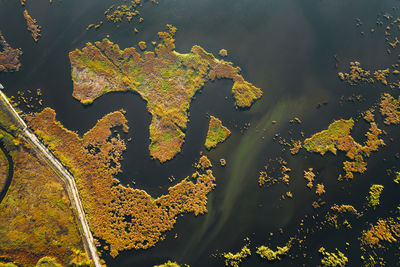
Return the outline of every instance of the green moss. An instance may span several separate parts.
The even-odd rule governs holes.
[[[136,80],[137,82],[141,82],[145,81],[146,77],[147,76],[143,73],[141,73],[136,76]]]
[[[173,138],[173,134],[169,132],[165,132],[162,134],[163,136],[164,141],[168,142]]]
[[[55,259],[51,257],[46,257],[48,256],[41,258],[37,263],[35,267],[62,267],[62,265],[58,263],[57,263],[56,259]]]
[[[373,184],[370,188],[368,199],[370,208],[371,207],[375,207],[379,205],[380,203],[380,197],[382,192],[384,188],[384,186],[376,184]]]
[[[209,128],[208,131],[205,143],[205,147],[209,150],[215,147],[218,143],[223,142],[227,139],[231,132],[230,131],[227,127],[223,126],[221,121],[217,118],[213,116],[210,116]]]
[[[56,203],[59,208],[63,210],[65,208],[65,204],[62,198],[61,198],[57,200],[57,203]]]
[[[159,144],[155,142],[151,144],[150,147],[150,151],[153,152],[157,150],[159,146]]]
[[[162,80],[161,90],[165,91],[169,91],[173,88],[172,87],[167,80]]]

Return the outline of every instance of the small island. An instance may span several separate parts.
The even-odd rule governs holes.
[[[322,155],[329,151],[336,155],[337,151],[338,150],[346,152],[346,156],[352,161],[343,161],[343,168],[346,173],[345,176],[346,179],[351,179],[354,177],[353,172],[364,173],[367,168],[366,158],[368,158],[373,151],[377,151],[380,147],[385,145],[385,142],[381,139],[379,137],[383,132],[377,125],[374,120],[374,116],[367,116],[370,121],[370,126],[369,130],[365,135],[367,138],[366,142],[362,145],[356,142],[350,133],[354,125],[354,120],[351,118],[347,120],[342,119],[334,121],[327,129],[313,135],[304,141],[304,147],[307,151],[320,153]]]
[[[205,147],[209,150],[210,150],[215,147],[219,143],[223,142],[228,138],[231,133],[229,129],[227,127],[223,126],[221,121],[217,118],[213,116],[210,116],[209,128],[208,131],[205,143]]]

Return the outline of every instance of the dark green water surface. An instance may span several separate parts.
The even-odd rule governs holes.
[[[0,75],[0,81],[5,87],[7,96],[15,95],[18,90],[42,88],[44,105],[56,109],[58,119],[68,128],[82,134],[88,130],[107,113],[124,108],[131,128],[127,138],[131,137],[122,163],[123,171],[118,177],[123,185],[135,183],[134,187],[144,189],[155,197],[167,192],[167,188],[193,172],[192,165],[203,151],[208,123],[207,113],[216,116],[232,131],[231,138],[207,154],[213,162],[217,186],[209,195],[207,215],[195,217],[192,213],[179,217],[175,226],[156,247],[143,251],[125,251],[115,258],[103,255],[108,266],[151,266],[162,263],[169,259],[194,266],[224,266],[223,259],[211,257],[216,252],[237,251],[246,243],[242,240],[248,236],[251,240],[251,247],[267,244],[282,246],[297,232],[297,226],[302,218],[325,213],[333,203],[353,204],[361,210],[371,183],[385,184],[381,208],[370,216],[371,223],[379,216],[386,217],[389,211],[398,205],[397,188],[386,174],[386,169],[400,166],[394,155],[399,151],[399,128],[385,126],[378,120],[379,126],[387,131],[386,141],[388,145],[372,155],[368,162],[368,171],[363,175],[356,174],[352,182],[338,182],[337,177],[342,168],[343,154],[321,156],[303,151],[293,157],[272,139],[277,132],[290,139],[289,130],[298,133],[303,130],[306,137],[325,128],[335,119],[352,117],[369,108],[385,89],[381,86],[362,85],[352,88],[337,78],[337,71],[347,71],[349,61],[359,60],[368,68],[390,66],[396,59],[396,53],[390,56],[385,53],[384,29],[375,27],[377,15],[386,12],[397,15],[398,1],[382,0],[161,0],[157,6],[146,0],[140,10],[145,21],[136,27],[141,31],[135,35],[132,25],[124,23],[117,27],[106,22],[98,31],[85,31],[87,25],[104,19],[103,13],[113,1],[103,0],[55,0],[51,6],[47,0],[28,0],[27,8],[42,27],[42,37],[36,45],[27,30],[20,1],[0,0],[0,28],[10,45],[23,49],[22,66],[19,72]],[[84,46],[86,42],[100,40],[107,36],[122,48],[133,46],[142,40],[149,42],[157,39],[157,32],[164,30],[167,23],[177,27],[176,50],[185,54],[196,43],[216,56],[221,48],[229,50],[227,60],[241,67],[244,78],[263,90],[264,96],[249,110],[236,110],[231,93],[232,81],[222,80],[208,83],[191,103],[190,119],[182,152],[165,164],[150,159],[148,149],[150,116],[140,95],[129,93],[114,93],[103,96],[87,107],[72,98],[72,84],[68,52]],[[352,266],[361,266],[358,236],[367,225],[363,220],[348,231],[325,230],[315,234],[308,240],[305,259],[298,251],[299,259],[285,258],[275,266],[315,266],[321,261],[317,251],[322,245],[332,252],[336,247],[347,255]],[[257,183],[258,174],[268,159],[278,156],[285,158],[292,169],[290,186],[274,185],[268,188],[260,188]],[[306,188],[302,170],[312,167],[318,172],[317,183],[324,183],[327,193],[322,199],[328,204],[316,211],[310,205],[318,196]],[[362,93],[365,102],[339,104],[341,95],[348,96]],[[252,255],[242,266],[261,266],[266,265],[256,255]],[[367,123],[360,121],[355,125],[362,128],[356,139],[363,142]],[[386,259],[392,267],[398,263],[398,254],[389,254]],[[281,195],[290,190],[295,198],[281,201]],[[302,119],[302,125],[288,123],[295,115]],[[221,156],[227,160],[227,167],[221,168],[218,163]],[[252,126],[243,134],[239,131],[247,122]],[[362,27],[356,27],[356,17],[363,21]],[[172,175],[178,179],[172,184],[167,179]],[[336,70],[334,57],[335,53],[340,61]],[[329,102],[318,109],[318,103]],[[305,226],[312,226],[313,220],[309,220]],[[270,231],[275,233],[268,243]],[[283,228],[284,234],[278,234],[279,228]],[[369,33],[372,27],[377,29],[374,33]],[[351,245],[346,249],[345,242]]]

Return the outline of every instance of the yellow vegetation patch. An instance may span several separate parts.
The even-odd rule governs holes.
[[[145,50],[147,47],[146,42],[142,41],[141,40],[138,44],[141,50]]]
[[[241,262],[246,258],[251,255],[251,253],[250,249],[246,246],[244,246],[239,252],[235,253],[230,252],[224,253],[223,252],[223,256],[225,259],[225,265],[228,266],[234,267],[238,267]]]

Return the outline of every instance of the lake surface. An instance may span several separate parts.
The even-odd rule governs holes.
[[[371,219],[382,216],[399,204],[392,178],[386,175],[386,170],[400,165],[394,155],[400,149],[399,128],[379,126],[389,133],[385,140],[389,144],[368,159],[368,171],[363,175],[356,174],[352,182],[338,182],[337,177],[342,168],[343,154],[321,156],[303,151],[293,157],[272,139],[277,132],[290,140],[289,129],[299,138],[300,131],[304,131],[306,137],[325,128],[335,119],[352,117],[369,108],[386,88],[370,85],[350,87],[337,78],[337,71],[348,71],[348,62],[357,60],[371,69],[392,64],[397,55],[387,55],[384,40],[384,29],[375,27],[377,15],[385,11],[398,16],[398,1],[374,0],[334,0],[242,0],[238,1],[220,0],[161,0],[157,6],[146,0],[140,10],[144,22],[137,26],[140,32],[136,35],[131,24],[123,23],[118,27],[107,22],[97,31],[86,31],[86,26],[104,19],[103,13],[112,2],[105,0],[80,0],[56,1],[50,6],[47,0],[27,1],[27,9],[42,27],[42,38],[35,44],[26,28],[23,11],[18,1],[0,0],[0,29],[11,46],[20,48],[24,51],[20,72],[0,74],[0,79],[8,96],[16,95],[18,90],[42,88],[44,105],[54,108],[65,127],[83,134],[107,113],[124,108],[131,129],[126,137],[133,139],[128,144],[122,164],[123,172],[118,177],[122,183],[145,190],[155,197],[167,192],[168,188],[193,172],[193,165],[202,150],[213,161],[217,187],[209,195],[207,214],[196,217],[191,213],[178,218],[176,225],[156,247],[143,251],[124,251],[114,259],[105,254],[104,258],[108,266],[151,266],[162,263],[169,259],[192,266],[223,266],[223,259],[211,257],[215,252],[238,251],[245,243],[243,238],[250,237],[252,246],[268,244],[281,247],[295,234],[301,219],[326,212],[333,203],[350,203],[361,209],[371,183],[385,184],[382,208]],[[180,53],[188,52],[195,43],[216,55],[222,47],[228,50],[227,60],[241,67],[244,78],[263,90],[264,96],[248,110],[236,110],[231,92],[232,81],[222,80],[208,83],[191,103],[190,118],[182,151],[172,160],[164,164],[151,160],[148,152],[150,115],[139,95],[131,93],[114,93],[103,96],[87,107],[72,98],[72,85],[68,52],[84,46],[86,42],[100,40],[109,35],[111,40],[122,48],[136,46],[139,41],[157,41],[157,32],[165,30],[165,23],[177,26],[176,49]],[[361,264],[358,237],[367,224],[361,223],[346,232],[328,230],[312,235],[308,241],[307,256],[292,260],[287,258],[275,265],[279,266],[300,265],[314,266],[319,263],[318,248],[323,246],[332,251],[337,247],[349,257],[352,266]],[[290,187],[279,184],[262,188],[258,186],[258,174],[268,159],[282,156],[292,169]],[[208,124],[208,114],[218,117],[233,133],[228,140],[210,152],[205,151],[204,145]],[[321,198],[328,204],[316,211],[310,205],[318,197],[306,187],[302,171],[312,166],[317,173],[317,182],[325,184],[327,194]],[[350,97],[353,93],[362,94],[365,101],[340,103],[341,96]],[[265,263],[253,254],[242,266],[261,266]],[[358,140],[363,141],[367,124],[361,121],[357,123],[364,131],[359,131]],[[291,190],[294,199],[281,200],[281,195]],[[297,116],[304,122],[300,125],[288,123]],[[221,168],[218,163],[220,158],[227,159],[227,167]],[[356,27],[356,17],[364,22],[361,27]],[[240,133],[246,123],[250,123],[250,129]],[[173,184],[167,179],[172,175],[177,178]],[[313,220],[306,221],[305,228],[314,224]],[[394,255],[388,262],[397,263]],[[337,70],[334,55],[339,59]],[[329,104],[317,108],[323,101]],[[277,233],[281,227],[284,231],[282,235]],[[274,233],[269,242],[270,232]],[[351,245],[346,249],[345,242]]]

